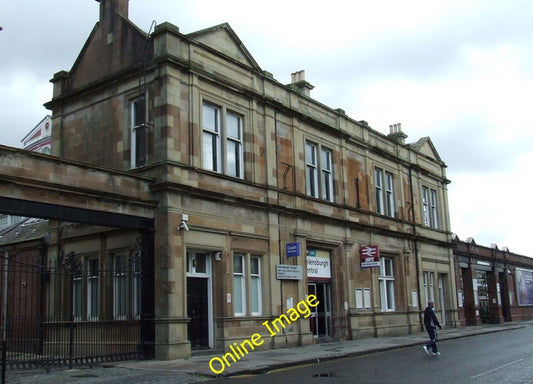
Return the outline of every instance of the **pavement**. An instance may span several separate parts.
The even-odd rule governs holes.
[[[159,377],[161,381],[154,380],[141,382],[159,383],[167,382],[162,379],[167,375],[172,377],[174,383],[180,377],[179,382],[186,383],[201,381],[220,376],[235,376],[261,373],[290,366],[320,363],[328,360],[349,357],[419,345],[421,354],[423,354],[422,346],[427,342],[427,335],[424,331],[414,334],[399,336],[372,338],[344,341],[331,341],[296,347],[280,348],[272,350],[251,350],[236,362],[230,361],[231,365],[223,367],[223,371],[219,376],[210,369],[209,362],[214,357],[221,357],[222,351],[210,354],[195,354],[189,359],[182,359],[162,361],[158,360],[140,360],[112,362],[99,366],[77,368],[72,370],[60,369],[45,373],[46,381],[41,381],[35,372],[24,375],[13,374],[7,383],[90,383],[90,377],[100,378],[93,382],[104,382],[103,372],[114,377],[141,376]],[[444,328],[439,331],[439,341],[454,339],[521,328],[533,325],[533,321],[528,321],[455,328]],[[220,363],[214,363],[215,370],[222,370]],[[131,384],[137,381],[128,379]],[[26,380],[30,375],[33,380]],[[78,381],[68,379],[77,378]],[[8,370],[8,379],[11,374]],[[111,379],[106,381],[112,383]]]
[[[230,360],[231,366],[225,368],[222,375],[229,376],[248,374],[256,374],[289,366],[309,364],[334,359],[354,356],[419,345],[423,354],[422,347],[428,340],[427,332],[420,332],[416,334],[388,337],[370,338],[346,341],[334,341],[296,347],[257,351],[251,351],[235,363]],[[184,359],[168,361],[160,361],[154,360],[119,362],[117,366],[139,369],[144,369],[169,371],[180,371],[192,374],[210,377],[216,377],[209,367],[209,363],[212,357],[217,356],[221,357],[222,352],[217,355],[194,355],[189,359]],[[439,331],[439,341],[442,341],[481,334],[521,328],[533,322],[505,323],[495,325],[486,325],[457,328],[445,328]],[[220,364],[216,364],[215,369],[220,368]]]

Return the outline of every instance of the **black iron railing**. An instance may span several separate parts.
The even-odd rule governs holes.
[[[6,254],[0,264],[0,283],[2,294],[0,298],[0,333],[2,337],[2,366],[4,376],[6,368],[22,368],[32,365],[46,366],[51,365],[74,365],[115,360],[145,358],[146,345],[142,335],[154,333],[142,328],[151,321],[142,320],[142,265],[139,252],[100,259],[91,255],[79,256],[72,252],[53,261],[43,261],[39,251],[14,254]]]

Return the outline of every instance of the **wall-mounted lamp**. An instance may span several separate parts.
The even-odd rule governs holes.
[[[221,261],[222,256],[222,252],[218,251],[219,252],[215,252],[215,261]]]

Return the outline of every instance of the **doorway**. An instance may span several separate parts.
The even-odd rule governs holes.
[[[188,333],[188,338],[191,343],[191,349],[195,350],[213,348],[213,336],[212,332],[213,326],[212,296],[211,267],[211,258],[209,253],[205,252],[192,251],[187,253],[187,315],[190,319],[187,327]]]
[[[475,287],[477,295],[477,303],[479,306],[479,314],[482,323],[489,323],[489,303],[487,277],[487,272],[480,270],[476,270],[476,287]]]
[[[505,322],[511,321],[509,302],[509,293],[507,285],[507,270],[503,270],[505,272],[499,273],[498,277],[500,284],[499,282],[497,286],[498,294],[498,299],[501,306],[501,310],[502,316]]]
[[[441,323],[445,325],[446,323],[446,307],[445,292],[444,287],[445,281],[445,277],[443,274],[439,274],[438,277],[438,287],[440,304],[441,318]]]
[[[310,329],[314,338],[316,338],[332,336],[332,324],[331,295],[331,287],[330,283],[310,282],[308,285],[308,294],[316,296],[319,303],[312,311],[310,318]]]

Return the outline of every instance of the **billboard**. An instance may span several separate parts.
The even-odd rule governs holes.
[[[515,274],[517,289],[518,304],[521,306],[529,305],[533,305],[533,271],[529,270],[522,269],[516,268]]]

